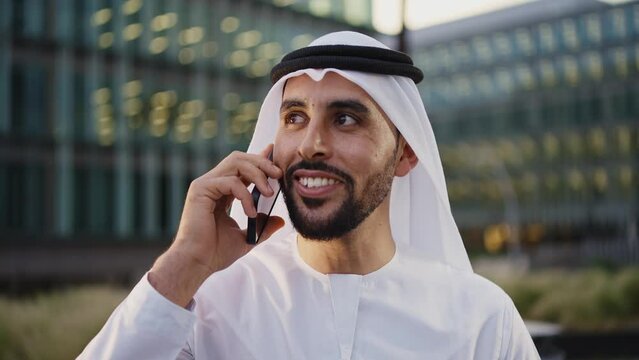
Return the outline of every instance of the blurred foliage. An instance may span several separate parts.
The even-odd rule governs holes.
[[[122,289],[106,286],[88,286],[69,290],[62,290],[20,299],[0,297],[0,359],[4,360],[59,359],[72,359],[76,357],[101,328],[110,314],[126,295],[127,291]]]
[[[505,278],[496,277],[492,278],[511,296],[523,318],[557,323],[568,329],[583,330],[602,330],[625,327],[639,327],[639,267],[634,267],[616,270],[605,269],[601,267],[578,271],[549,270]]]

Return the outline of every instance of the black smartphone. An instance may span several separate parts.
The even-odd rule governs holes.
[[[281,189],[279,182],[277,179],[268,178],[267,181],[275,193],[271,196],[263,196],[256,186],[254,187],[251,193],[254,205],[257,210],[257,218],[248,218],[246,241],[249,244],[257,244],[261,239],[262,234],[267,223]],[[272,160],[272,151],[269,155],[269,160]]]

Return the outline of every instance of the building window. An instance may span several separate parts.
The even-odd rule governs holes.
[[[577,27],[575,21],[572,19],[564,19],[561,23],[562,32],[562,36],[564,45],[567,49],[572,50],[579,48],[579,42],[577,34]]]
[[[529,30],[524,28],[520,28],[515,31],[515,37],[518,49],[520,50],[522,54],[528,56],[534,54],[534,43],[532,39],[532,35],[531,35]]]
[[[543,53],[550,53],[554,51],[556,47],[556,43],[553,31],[552,25],[548,23],[543,23],[538,26],[538,33],[540,48]]]
[[[617,8],[608,12],[607,16],[608,15],[611,27],[612,35],[615,38],[625,38],[627,34],[627,28],[626,23],[625,12],[623,8]]]
[[[608,51],[609,62],[615,70],[618,77],[622,78],[626,78],[629,73],[629,61],[626,49],[623,47],[618,47],[612,49]]]
[[[571,86],[575,86],[579,81],[579,68],[576,60],[571,56],[564,56],[561,61],[564,74],[564,78],[566,83]]]
[[[599,44],[601,40],[601,27],[600,16],[596,13],[592,13],[594,14],[589,14],[585,16],[584,20],[585,24],[587,37],[590,43]]]
[[[13,64],[11,86],[12,97],[10,123],[10,133],[19,136],[39,137],[47,133],[46,121],[51,120],[47,117],[49,105],[46,101],[47,97],[48,79],[46,68],[40,64],[31,62],[21,63],[17,62]]]
[[[603,66],[600,53],[593,51],[589,51],[591,52],[583,53],[581,61],[584,67],[589,78],[596,80],[602,80],[604,73]]]
[[[496,52],[502,57],[508,57],[512,54],[512,50],[511,43],[509,37],[504,33],[501,32],[494,34],[493,39],[495,46]]]
[[[544,85],[551,87],[556,84],[556,75],[554,65],[552,61],[548,59],[541,59],[538,64],[538,71],[540,75],[540,78]]]
[[[458,42],[453,43],[452,48],[452,52],[454,57],[459,64],[465,65],[470,63],[471,59],[471,52],[468,45],[464,42]]]
[[[488,63],[492,61],[493,57],[492,49],[491,49],[489,41],[484,37],[476,37],[472,40],[474,52],[481,63]]]

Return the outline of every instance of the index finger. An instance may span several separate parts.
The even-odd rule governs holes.
[[[272,153],[274,146],[274,144],[273,143],[269,143],[261,152],[260,150],[260,155],[265,158],[272,160]]]
[[[263,171],[271,178],[277,179],[281,177],[283,173],[281,169],[274,164],[273,159],[273,153],[274,145],[275,144],[271,143],[264,148],[259,154],[261,157],[266,158],[269,162],[263,162],[256,164],[259,168]]]

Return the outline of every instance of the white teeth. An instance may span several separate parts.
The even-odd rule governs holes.
[[[302,185],[309,188],[314,188],[316,187],[332,185],[336,183],[336,179],[322,178],[318,177],[314,178],[306,177],[301,177],[299,180]]]

